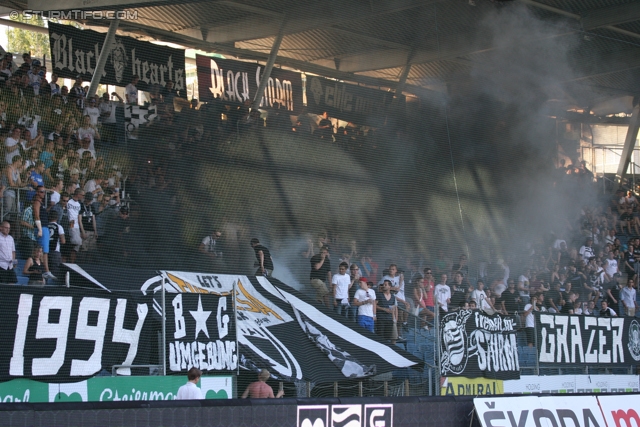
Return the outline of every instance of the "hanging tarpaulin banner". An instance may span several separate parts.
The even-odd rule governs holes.
[[[470,378],[483,377],[495,379],[518,379],[520,375],[520,368],[517,347],[515,323],[512,318],[496,314],[491,316],[477,310],[461,310],[443,316],[440,322],[441,367],[443,376],[461,376]]]
[[[212,102],[218,98],[222,101],[233,103],[241,103],[254,100],[256,93],[264,71],[264,65],[252,63],[196,55],[198,83],[200,102]],[[278,102],[281,108],[294,112],[299,112],[303,105],[302,86],[301,74],[274,68],[271,72],[260,106],[262,108],[272,108],[274,102]]]
[[[275,378],[290,380],[307,380],[315,382],[331,382],[351,378],[361,378],[409,367],[421,369],[420,361],[396,347],[384,343],[381,339],[356,325],[347,325],[319,309],[304,295],[274,279],[258,277],[166,271],[161,271],[160,276],[147,280],[140,289],[145,295],[153,295],[155,315],[162,316],[161,303],[163,284],[165,288],[168,371],[183,372],[194,366],[204,371],[224,371],[238,367],[249,370],[268,369]],[[235,322],[233,316],[234,293],[235,297]],[[237,329],[237,349],[234,340]]]
[[[640,361],[640,324],[636,318],[583,316],[536,313],[538,359],[539,363],[566,364],[585,366],[590,365],[615,366],[635,364]]]
[[[151,306],[151,298],[129,293],[101,290],[57,288],[53,291],[47,288],[39,290],[20,287],[4,287],[2,301],[3,325],[0,331],[2,344],[0,348],[0,382],[18,378],[25,378],[49,382],[69,382],[82,380],[95,375],[104,370],[110,374],[113,365],[132,365],[149,364],[150,352],[155,346],[155,327],[148,316]],[[122,375],[131,375],[130,368],[121,368],[117,372]]]
[[[125,86],[131,82],[133,75],[138,75],[140,79],[136,86],[139,90],[147,91],[154,85],[165,86],[167,81],[173,81],[175,90],[185,89],[185,61],[184,50],[176,49],[136,40],[132,38],[116,36],[114,42],[109,48],[109,56],[100,83],[119,86]],[[52,58],[52,72],[60,77],[74,79],[80,74],[85,82],[92,79],[98,59],[104,43],[106,34],[88,30],[80,30],[72,26],[56,24],[49,21],[48,25]]]
[[[235,322],[232,295],[222,296],[207,294],[178,293],[169,295],[167,299],[167,312],[166,317],[168,368],[170,372],[186,372],[192,367],[196,367],[205,372],[226,371],[231,371],[236,369],[238,365],[238,350],[236,344]]]
[[[363,125],[378,127],[384,126],[387,109],[391,104],[394,94],[386,91],[368,88],[315,76],[308,76],[306,84],[308,111],[312,113],[321,114],[326,110],[329,116]]]

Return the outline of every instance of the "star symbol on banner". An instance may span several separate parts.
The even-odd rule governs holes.
[[[212,311],[204,311],[202,305],[201,301],[201,297],[199,296],[198,306],[196,311],[190,311],[190,313],[196,322],[195,335],[195,339],[197,339],[200,331],[204,332],[208,339],[209,335],[207,327],[206,322],[210,315],[211,315]]]

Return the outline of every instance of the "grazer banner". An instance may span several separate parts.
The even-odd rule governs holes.
[[[637,364],[640,360],[640,324],[637,319],[633,318],[613,317],[615,318],[536,313],[538,359],[539,363],[568,364],[580,366],[592,365],[614,366]]]
[[[29,289],[22,287],[3,287],[1,304],[4,321],[0,330],[0,381],[22,378],[48,382],[76,382],[94,376],[104,370],[110,374],[113,365],[131,365],[150,364],[150,354],[157,341],[154,328],[148,316],[153,300],[138,294],[115,292],[104,290],[57,288]],[[130,376],[130,368],[120,368],[117,373]]]
[[[516,332],[513,319],[498,314],[490,316],[483,313],[478,310],[461,310],[456,312],[447,314],[441,318],[441,336],[440,340],[442,376],[452,377],[461,376],[470,378],[483,377],[494,379],[520,379],[520,368],[516,340]]]
[[[200,102],[211,102],[218,97],[225,102],[242,103],[248,100],[253,101],[264,71],[264,66],[260,64],[222,59],[196,55],[197,72]],[[271,108],[274,102],[278,102],[282,108],[292,112],[299,112],[303,105],[302,86],[302,79],[301,74],[274,68],[269,78],[260,107]]]
[[[316,76],[307,76],[307,104],[309,112],[319,114],[327,111],[329,116],[363,125],[378,127],[383,126],[387,108],[391,103],[394,93],[352,85]]]
[[[116,36],[114,42],[109,48],[109,55],[100,83],[121,86],[125,86],[130,83],[133,75],[137,75],[141,78],[136,88],[143,91],[148,91],[152,85],[159,85],[163,88],[168,80],[175,82],[174,88],[178,90],[185,89],[185,61],[184,50],[176,49],[140,41],[127,37]],[[85,81],[90,81],[95,71],[95,67],[103,46],[106,34],[88,30],[80,30],[68,25],[62,25],[49,22],[50,47],[52,56],[52,67],[51,71],[61,77],[75,79],[77,75],[81,75]]]

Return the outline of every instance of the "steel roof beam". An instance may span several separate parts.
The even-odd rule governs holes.
[[[621,24],[633,21],[640,19],[640,2],[633,3],[629,3],[613,7],[602,8],[589,10],[582,13],[581,21],[585,30],[591,30],[597,28]]]

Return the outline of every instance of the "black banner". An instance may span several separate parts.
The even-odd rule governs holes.
[[[238,352],[236,342],[236,332],[233,302],[232,296],[223,296],[208,294],[178,293],[180,294],[167,294],[167,310],[166,314],[167,336],[167,365],[170,372],[186,372],[192,367],[196,367],[205,372],[228,371],[237,369],[238,363]]]
[[[568,364],[580,366],[591,365],[598,365],[607,366],[625,364],[636,364],[640,359],[640,324],[636,318],[610,317],[601,317],[536,313],[538,358],[539,363]]]
[[[0,332],[2,345],[0,349],[0,382],[18,378],[28,378],[41,381],[54,382],[80,381],[105,370],[110,373],[113,365],[149,364],[151,344],[156,342],[154,330],[148,316],[152,299],[128,293],[116,294],[100,290],[56,288],[53,295],[50,288],[40,290],[21,287],[3,287],[3,296],[0,304],[3,315],[3,323]],[[130,371],[126,369],[119,373],[126,374]]]
[[[441,376],[462,376],[470,378],[481,377],[496,379],[520,379],[520,369],[516,337],[516,329],[513,319],[498,314],[490,316],[476,310],[463,310],[447,314],[440,320]]]
[[[197,55],[196,60],[200,102],[211,102],[218,97],[224,101],[234,103],[242,103],[247,100],[253,101],[264,69],[263,65],[252,63],[221,59]],[[302,97],[302,83],[301,74],[274,68],[268,81],[260,107],[265,108],[271,108],[274,102],[278,102],[282,108],[292,112],[300,110],[303,106]]]
[[[306,85],[308,110],[312,113],[321,114],[325,111],[332,117],[364,125],[379,127],[384,125],[387,108],[391,103],[394,93],[352,85],[315,76],[308,76]]]
[[[171,80],[175,82],[174,89],[180,90],[185,88],[185,63],[184,50],[176,49],[136,40],[132,38],[116,36],[114,42],[109,50],[109,56],[100,83],[121,86],[125,86],[130,83],[133,75],[137,75],[141,78],[136,88],[143,91],[148,91],[150,86],[156,84],[164,87],[167,81]],[[80,30],[68,25],[62,25],[49,22],[50,47],[52,56],[52,67],[51,71],[61,77],[74,79],[78,75],[82,75],[85,81],[90,81],[95,71],[95,67],[103,46],[106,34],[88,30]]]

